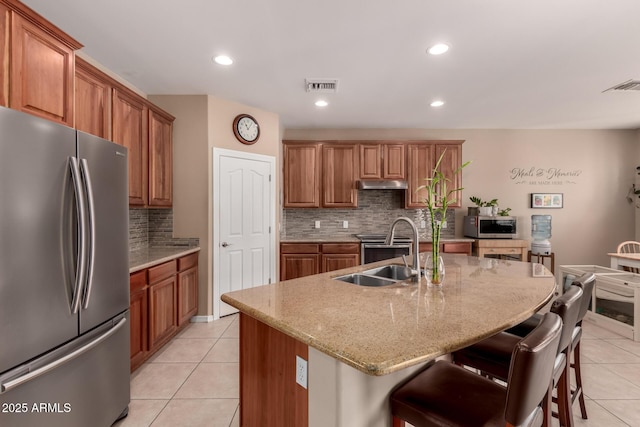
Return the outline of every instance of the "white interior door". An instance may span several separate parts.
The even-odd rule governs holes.
[[[275,158],[214,148],[214,166],[217,173],[214,173],[214,236],[213,240],[214,254],[214,317],[224,316],[238,311],[221,301],[219,296],[227,292],[263,285],[271,282],[275,272],[275,185],[273,177]]]

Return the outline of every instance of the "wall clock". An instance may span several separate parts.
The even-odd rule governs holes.
[[[241,143],[250,145],[256,143],[259,137],[260,132],[259,125],[255,118],[247,114],[241,114],[236,116],[233,122],[233,130],[236,137]]]

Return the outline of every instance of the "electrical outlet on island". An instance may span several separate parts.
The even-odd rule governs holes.
[[[296,383],[303,387],[303,388],[307,389],[307,361],[299,356],[296,355]]]

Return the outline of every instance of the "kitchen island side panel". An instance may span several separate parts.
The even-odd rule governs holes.
[[[245,314],[240,312],[240,402],[240,424],[245,427],[302,427],[308,425],[308,391],[296,383],[296,355],[308,361],[308,346]]]

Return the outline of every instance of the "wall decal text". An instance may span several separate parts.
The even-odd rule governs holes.
[[[543,168],[532,166],[527,168],[515,167],[510,170],[510,179],[516,184],[545,185],[554,185],[577,184],[576,179],[581,176],[583,171],[580,169],[575,169],[569,170],[556,167]]]

